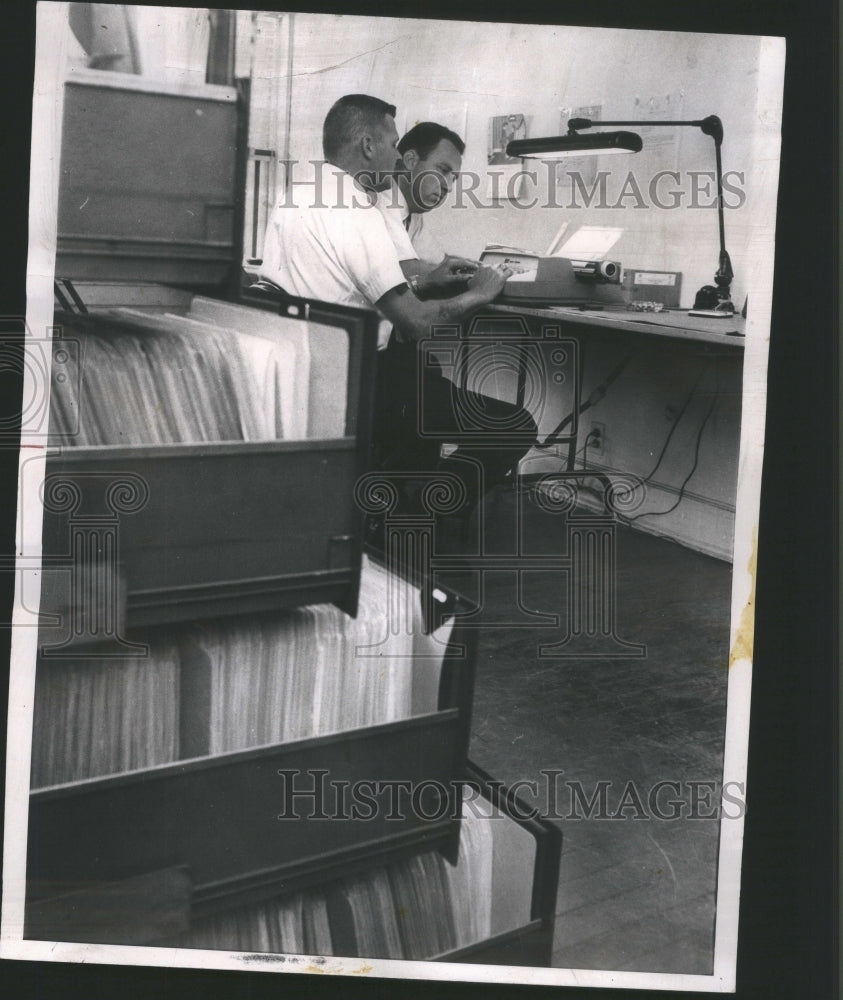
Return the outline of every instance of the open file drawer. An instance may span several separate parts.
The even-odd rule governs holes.
[[[115,309],[129,311],[121,322],[152,328],[167,313],[184,327],[188,316],[198,339],[203,325],[221,324],[232,337],[254,337],[286,351],[294,383],[279,404],[290,424],[284,431],[234,440],[224,436],[165,443],[120,436],[114,426],[108,440],[85,443],[72,419],[63,421],[58,437],[53,418],[43,497],[42,647],[47,655],[105,640],[115,652],[128,651],[125,629],[331,600],[353,614],[357,598],[363,517],[353,501],[353,485],[368,463],[377,320],[372,313],[315,303],[281,304],[270,299],[239,305],[203,298],[196,289],[217,296],[234,287],[242,256],[239,219],[243,208],[248,108],[244,95],[230,87],[171,85],[128,74],[98,70],[72,73],[64,88],[59,187],[52,395],[58,401],[91,373],[93,361],[82,352],[93,331],[103,333],[102,316]],[[141,412],[146,393],[135,383],[113,389],[102,381],[88,403],[129,426],[132,412]],[[178,381],[172,402],[214,413],[222,393],[213,377],[188,393]],[[180,375],[178,366],[164,366],[164,378]]]
[[[192,919],[251,904],[424,849],[438,849],[455,860],[459,829],[455,776],[463,774],[468,743],[473,683],[475,633],[460,633],[449,617],[431,635],[419,630],[422,610],[417,590],[406,590],[406,604],[416,604],[411,625],[390,633],[387,608],[395,579],[382,569],[366,563],[357,620],[329,607],[249,617],[242,622],[200,623],[165,631],[147,661],[42,659],[37,667],[29,828],[27,937],[146,944],[159,919],[186,927]],[[137,908],[118,899],[146,882],[150,886],[143,909],[152,923],[138,926]],[[443,802],[417,801],[398,786],[446,795]],[[106,922],[102,920],[104,897],[113,901]],[[349,791],[366,786],[365,796],[353,800]]]
[[[173,697],[152,686],[143,698],[137,676],[118,677],[127,664],[116,661],[41,661],[37,674],[25,937],[55,940],[504,964],[547,965],[551,955],[561,836],[559,829],[538,818],[466,759],[473,688],[476,632],[453,624],[448,611],[432,635],[413,630],[411,666],[394,643],[367,664],[376,692],[397,678],[404,686],[407,715],[308,737],[231,749],[245,730],[257,741],[266,735],[253,727],[255,714],[267,700],[261,675],[237,654],[228,667],[239,694],[222,704],[212,662],[203,662],[195,625],[187,628]],[[386,595],[371,589],[373,565],[364,565],[360,613],[344,640],[347,646],[362,637],[381,637],[394,576],[379,569]],[[171,723],[179,729],[170,761],[120,772],[119,761],[137,754],[137,739],[164,715],[174,697]],[[347,671],[329,656],[320,662],[341,706],[346,704]],[[279,938],[261,927],[297,920],[301,934]],[[473,801],[461,804],[459,789],[465,782],[476,791]],[[353,677],[364,712],[372,698]],[[306,680],[319,663],[306,656],[302,676]],[[371,633],[362,629],[375,608],[379,619]],[[366,915],[374,905],[382,915],[370,927]],[[144,678],[157,668],[153,660],[137,669]],[[83,683],[86,670],[100,677],[99,686]],[[321,918],[329,936],[311,935]],[[257,634],[259,619],[251,615],[245,627]],[[127,714],[114,707],[131,696]],[[366,785],[364,798],[348,792]]]
[[[465,778],[481,794],[463,807],[460,842],[452,864],[435,851],[437,841],[418,839],[384,845],[382,851],[338,858],[326,854],[304,878],[283,879],[271,872],[260,872],[238,893],[214,892],[195,883],[190,866],[172,866],[51,899],[30,898],[27,935],[52,940],[78,940],[257,953],[317,954],[369,959],[380,958],[546,967],[551,961],[562,831],[544,820],[524,820],[524,803],[499,795],[489,776],[469,765]],[[314,828],[311,820],[302,833]]]
[[[62,444],[48,451],[44,499],[42,614],[57,615],[63,626],[49,629],[47,647],[59,651],[69,643],[108,639],[124,628],[330,601],[353,614],[359,577],[363,515],[354,502],[354,485],[368,463],[377,320],[370,312],[296,301],[235,306],[165,289],[156,303],[154,287],[131,289],[99,283],[90,289],[95,300],[130,301],[129,310],[102,313],[93,303],[89,314],[57,313],[62,337],[54,342],[55,357],[79,356],[66,381],[86,378],[85,349],[92,331],[101,338],[106,320],[119,332],[123,318],[141,331],[142,314],[161,329],[180,318],[200,330],[210,317],[236,332],[244,327],[250,342],[297,343],[308,356],[306,403],[299,400],[297,439],[154,444],[75,446],[80,428],[63,423]],[[112,406],[129,405],[116,393]],[[76,289],[85,298],[89,297],[84,284]],[[54,396],[63,385],[54,381]]]
[[[464,776],[466,794],[462,806],[462,829],[457,853],[451,863],[422,846],[412,855],[379,858],[365,867],[343,872],[341,878],[313,883],[305,893],[284,893],[256,906],[243,906],[206,916],[193,913],[188,931],[159,944],[228,951],[277,952],[357,958],[532,966],[548,966],[551,959],[562,831],[542,819],[526,819],[525,803],[501,791],[489,775],[469,764]]]

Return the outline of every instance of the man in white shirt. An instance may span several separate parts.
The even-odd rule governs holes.
[[[299,180],[288,197],[275,210],[267,228],[263,260],[258,274],[293,295],[343,304],[374,308],[390,321],[402,343],[429,336],[432,326],[456,322],[496,298],[510,272],[487,267],[459,276],[460,293],[445,300],[421,301],[408,286],[384,218],[374,205],[378,192],[389,188],[396,162],[398,137],[394,122],[395,107],[368,95],[350,95],[337,101],[329,112],[323,128],[324,170],[318,164],[316,175],[305,182]],[[443,281],[463,263],[442,269]]]
[[[513,426],[513,416],[522,422],[526,435],[535,434],[533,418],[515,406],[459,390],[436,369],[426,368],[420,395],[416,342],[430,338],[432,329],[455,325],[497,297],[511,271],[476,265],[450,258],[426,273],[429,288],[459,288],[449,298],[421,299],[405,280],[398,253],[383,215],[375,205],[377,193],[389,187],[396,163],[398,136],[394,123],[395,107],[368,95],[349,95],[337,101],[329,111],[323,127],[323,150],[328,169],[320,173],[321,184],[309,184],[304,195],[297,189],[275,210],[267,230],[260,276],[292,295],[336,303],[372,307],[382,316],[374,435],[385,467],[409,469],[423,476],[438,467],[440,444],[460,436],[467,415],[476,425],[468,429],[474,435],[491,430],[481,449],[460,449],[452,470],[466,482],[466,514],[484,491],[497,483],[514,467],[527,448],[504,440],[498,448],[493,428]],[[426,425],[436,425],[439,437],[423,434]]]

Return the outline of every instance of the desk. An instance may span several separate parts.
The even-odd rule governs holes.
[[[539,424],[540,453],[522,462],[522,472],[548,468],[554,459],[568,473],[580,471],[603,475],[626,473],[645,482],[650,505],[640,526],[721,558],[730,558],[736,493],[745,321],[739,316],[722,319],[691,317],[686,312],[638,313],[620,307],[600,310],[496,304],[483,309],[467,331],[468,344],[460,379],[488,392],[490,377],[482,387],[476,384],[474,359],[484,338],[491,346],[498,337],[517,343],[515,369],[497,379],[496,393],[530,407]],[[548,383],[537,397],[535,383],[537,366],[528,361],[560,339],[575,348],[566,377],[554,375],[559,387],[551,386],[547,357],[540,367]],[[597,453],[587,445],[589,426],[579,418],[586,412],[603,426],[605,441]],[[686,502],[675,515],[672,505],[677,498]]]
[[[523,316],[527,320],[535,319],[548,323],[562,323],[568,326],[623,332],[645,336],[663,337],[683,341],[691,341],[722,346],[739,351],[743,351],[745,320],[737,314],[733,317],[720,319],[690,316],[687,311],[677,310],[654,313],[637,312],[621,307],[607,307],[601,310],[580,309],[575,307],[526,307],[518,305],[494,304],[484,310],[484,314]]]

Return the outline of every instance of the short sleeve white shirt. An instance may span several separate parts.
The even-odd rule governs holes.
[[[344,305],[372,308],[390,290],[405,283],[397,252],[383,216],[362,187],[348,174],[328,164],[322,171],[320,185],[297,185],[275,210],[267,228],[260,274],[293,295]],[[382,321],[379,336],[378,348],[386,347],[391,327],[388,321]]]
[[[399,257],[400,261],[417,260],[419,255],[409,235],[409,227],[412,223],[412,218],[406,200],[397,184],[393,182],[389,188],[384,191],[378,193],[376,203],[386,223],[387,229],[392,239]]]
[[[419,259],[432,264],[439,264],[447,254],[436,237],[431,234],[426,218],[426,213],[411,213],[407,202],[398,184],[394,182],[390,188],[378,194],[377,205],[383,214],[400,259],[405,260]]]

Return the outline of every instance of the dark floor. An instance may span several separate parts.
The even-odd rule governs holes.
[[[565,968],[711,974],[719,823],[710,817],[719,800],[725,722],[731,566],[667,541],[619,525],[616,540],[616,633],[622,640],[645,645],[643,657],[539,659],[538,643],[557,641],[564,632],[566,580],[560,571],[525,576],[521,609],[515,608],[513,574],[486,572],[481,615],[485,624],[521,623],[481,630],[471,747],[471,759],[502,781],[534,780],[540,784],[537,798],[527,791],[527,799],[563,817],[571,816],[575,794],[565,782],[578,782],[589,799],[605,783],[605,808],[586,818],[562,818],[563,845],[553,964]],[[526,551],[564,552],[565,520],[522,502]],[[488,520],[487,543],[505,552],[519,499],[512,492],[499,499]],[[531,627],[531,611],[562,613],[562,630]],[[453,573],[448,581],[468,594],[478,594],[478,575]],[[545,769],[565,770],[556,780],[555,802],[547,802]],[[659,781],[680,783],[662,789],[654,803],[650,796]],[[695,802],[690,782],[698,782]]]

